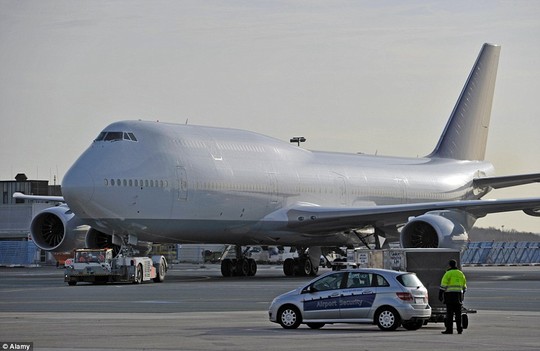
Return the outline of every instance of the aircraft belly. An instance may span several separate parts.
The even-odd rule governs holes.
[[[121,220],[117,219],[100,219],[99,223],[90,223],[97,228],[101,228],[105,225],[109,229],[105,232],[122,231],[137,235],[139,240],[154,242],[173,243],[199,243],[272,245],[307,246],[315,246],[356,245],[360,244],[353,236],[340,233],[321,236],[314,236],[296,232],[281,230],[286,226],[286,222],[270,222],[235,220],[174,220],[127,218]]]

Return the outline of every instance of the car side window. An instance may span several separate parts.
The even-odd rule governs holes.
[[[375,278],[376,286],[381,287],[386,287],[390,286],[390,285],[384,277],[380,275],[376,274],[375,273]]]
[[[312,289],[316,291],[336,290],[341,288],[341,284],[343,280],[344,274],[342,271],[341,273],[337,273],[326,276],[318,280],[312,284]]]
[[[368,273],[360,272],[349,272],[346,287],[349,288],[363,288],[372,286],[372,283],[373,275]]]

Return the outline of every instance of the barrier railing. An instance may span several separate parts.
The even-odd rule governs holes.
[[[36,245],[31,241],[0,241],[0,265],[27,265],[35,263],[34,260],[36,255],[37,249]]]
[[[540,242],[470,242],[461,257],[462,264],[475,265],[517,265],[540,264]]]

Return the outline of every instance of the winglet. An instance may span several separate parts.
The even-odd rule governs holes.
[[[482,48],[448,121],[446,126],[436,147],[429,157],[450,158],[460,160],[484,160],[492,105],[496,77],[501,46],[485,43]]]

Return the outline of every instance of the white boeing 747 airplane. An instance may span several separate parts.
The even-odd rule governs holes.
[[[540,182],[540,173],[495,177],[493,165],[484,160],[500,46],[484,44],[437,145],[429,155],[419,158],[385,157],[369,155],[310,151],[280,140],[243,130],[141,121],[121,121],[107,126],[66,173],[62,183],[63,200],[64,204],[44,210],[31,222],[31,234],[36,245],[45,250],[65,251],[77,246],[95,247],[126,243],[136,245],[138,241],[170,243],[219,243],[237,245],[280,245],[300,247],[300,258],[286,260],[284,274],[316,274],[322,246],[355,246],[361,243],[360,231],[370,227],[379,238],[398,239],[403,247],[439,247],[462,248],[468,239],[467,234],[477,219],[491,213],[521,210],[532,216],[540,216],[540,197],[524,199],[480,200],[490,189]],[[222,260],[222,275],[255,275],[256,262],[239,254],[237,258]],[[33,198],[28,195],[14,194],[21,198]]]

